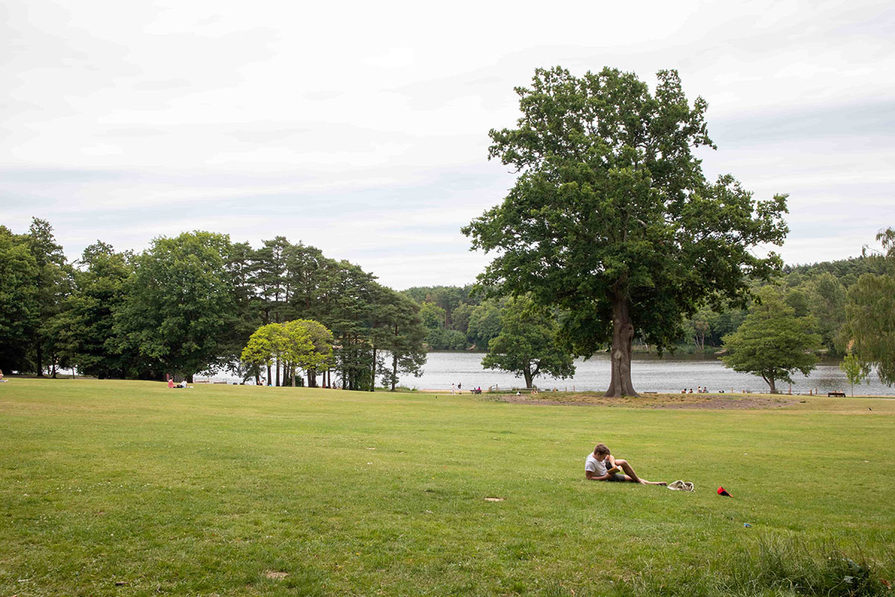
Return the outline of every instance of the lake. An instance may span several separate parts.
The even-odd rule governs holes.
[[[632,365],[632,376],[635,389],[640,392],[679,392],[685,388],[707,387],[710,392],[725,391],[768,392],[768,386],[760,377],[736,372],[723,366],[720,360],[699,358],[659,358],[653,355],[635,355]],[[494,386],[508,389],[524,386],[524,379],[499,370],[487,370],[480,367],[484,353],[457,352],[430,352],[421,377],[403,376],[399,384],[411,388],[449,391],[452,383],[461,383],[464,390],[479,386],[485,389]],[[572,379],[561,380],[545,377],[535,378],[535,385],[543,389],[606,391],[610,376],[610,363],[608,354],[600,353],[589,359],[576,361],[576,374]],[[829,391],[842,391],[851,394],[850,384],[836,362],[821,362],[807,378],[798,372],[793,376],[792,392],[802,394],[816,391],[824,395]],[[855,386],[855,394],[895,395],[895,389],[881,384],[874,370],[869,381]],[[789,383],[778,381],[777,390],[783,392],[789,391]]]

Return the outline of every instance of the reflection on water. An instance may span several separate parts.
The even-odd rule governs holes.
[[[658,358],[653,355],[636,355],[632,364],[632,375],[635,389],[639,391],[674,392],[704,386],[710,391],[735,391],[768,392],[768,386],[760,377],[733,371],[714,359]],[[449,390],[452,384],[461,383],[464,390],[479,386],[485,389],[492,386],[504,388],[524,387],[524,379],[502,371],[481,369],[482,353],[453,352],[429,352],[422,377],[404,376],[399,385],[413,388]],[[574,378],[563,380],[542,377],[536,379],[535,384],[544,389],[604,391],[608,387],[610,374],[610,362],[607,354],[601,353],[589,359],[576,361],[576,373]],[[837,362],[822,362],[808,377],[796,372],[791,392],[805,394],[813,390],[825,395],[828,391],[841,391],[851,394],[851,389],[845,374],[839,368]],[[855,394],[895,395],[895,389],[881,384],[874,371],[869,382],[854,386]],[[788,392],[789,383],[777,381],[777,391]]]

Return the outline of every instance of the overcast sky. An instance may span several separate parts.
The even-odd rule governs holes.
[[[25,233],[33,216],[48,219],[70,259],[99,238],[119,249],[144,250],[153,238],[198,229],[230,234],[232,240],[253,243],[279,235],[319,247],[329,257],[351,260],[393,287],[471,283],[489,258],[471,251],[459,228],[503,199],[514,178],[501,163],[487,160],[488,129],[512,126],[518,116],[514,86],[529,84],[535,68],[562,65],[578,75],[610,66],[634,72],[653,85],[659,68],[678,68],[687,95],[707,99],[709,131],[719,150],[703,155],[709,178],[729,171],[760,198],[789,192],[789,237],[780,252],[788,264],[805,263],[856,256],[881,228],[895,225],[895,4],[884,2],[517,2],[250,2],[176,0],[161,2],[6,0],[0,5],[0,224]]]

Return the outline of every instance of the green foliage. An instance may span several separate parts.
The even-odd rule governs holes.
[[[501,326],[500,322],[501,314],[501,309],[499,304],[496,300],[490,299],[484,301],[479,305],[475,307],[470,315],[467,336],[469,340],[478,348],[487,348],[489,342],[500,333]]]
[[[34,356],[35,370],[38,376],[42,376],[48,359],[55,372],[55,342],[57,337],[54,333],[53,318],[59,314],[61,306],[61,300],[69,291],[68,265],[60,245],[55,242],[52,226],[45,220],[33,217],[27,238],[27,243],[35,263],[34,277],[36,288],[37,312],[37,326],[31,338],[31,346]]]
[[[424,340],[430,350],[462,350],[466,348],[467,344],[467,338],[462,332],[441,328],[429,330]]]
[[[373,391],[375,378],[376,359],[371,342],[371,333],[375,325],[376,300],[379,295],[374,277],[357,266],[344,261],[327,263],[321,279],[321,287],[317,291],[322,298],[319,308],[323,309],[323,316],[316,319],[332,330],[338,348],[335,352],[335,367],[341,380],[342,387],[346,389]]]
[[[448,329],[454,329],[465,333],[463,318],[465,317],[462,306],[475,306],[479,300],[471,294],[471,285],[461,287],[451,286],[413,287],[402,292],[419,304],[426,303],[433,303],[445,311],[444,326]],[[460,308],[459,321],[455,321],[455,311]]]
[[[302,319],[284,323],[286,331],[293,343],[293,354],[289,354],[289,360],[307,372],[319,371],[331,366],[333,358],[333,335],[331,331],[317,321]]]
[[[824,274],[830,274],[842,284],[846,289],[856,282],[861,275],[868,273],[878,275],[885,273],[886,269],[885,260],[882,256],[872,254],[840,260],[805,265],[787,266],[783,270],[787,276],[795,274],[809,278],[815,278]]]
[[[331,386],[333,372],[345,388],[372,390],[378,373],[396,379],[400,373],[418,373],[425,360],[424,330],[412,301],[376,283],[374,277],[353,264],[326,259],[318,249],[277,236],[255,251],[248,243],[231,243],[226,236],[202,232],[154,240],[150,249],[137,256],[116,253],[101,241],[87,248],[77,269],[67,264],[47,222],[35,218],[28,235],[17,235],[0,226],[0,304],[6,317],[0,320],[0,369],[43,372],[47,367],[76,366],[81,373],[102,377],[134,377],[157,378],[170,371],[188,377],[202,370],[227,368],[247,378],[253,375],[260,382],[261,368],[268,367],[268,377],[279,385],[298,368],[307,371],[309,386],[315,386],[318,373]],[[260,358],[240,363],[238,358],[253,332],[264,324],[313,319],[334,332],[332,358],[300,364]],[[441,287],[436,296],[454,307],[465,304],[468,292]],[[448,345],[457,346],[457,332],[450,331]],[[391,358],[390,367],[381,362],[387,353]]]
[[[446,310],[432,302],[423,302],[419,309],[419,316],[423,326],[426,330],[425,343],[429,350],[464,350],[467,345],[466,333],[445,327]]]
[[[226,354],[226,349],[232,346],[228,341],[236,314],[232,278],[227,271],[224,257],[230,244],[228,236],[204,232],[191,232],[172,238],[158,238],[153,241],[150,249],[136,258],[134,275],[128,281],[125,302],[115,319],[119,351],[131,351],[140,357],[157,378],[166,372],[178,373],[188,377],[210,368],[221,366],[234,359],[236,354]]]
[[[247,344],[241,354],[240,359],[247,363],[260,366],[269,366],[279,358],[283,353],[286,341],[286,332],[282,324],[267,324],[259,328],[251,335]]]
[[[452,311],[451,316],[452,328],[464,334],[468,334],[469,319],[476,306],[466,303],[461,303]]]
[[[559,344],[558,337],[559,327],[554,316],[549,312],[536,306],[527,296],[508,300],[501,317],[501,332],[489,342],[488,353],[482,360],[483,367],[508,371],[523,376],[527,388],[532,388],[534,378],[542,374],[547,374],[559,378],[573,377],[575,370],[572,355]]]
[[[292,246],[284,236],[278,236],[273,239],[263,241],[263,246],[255,252],[254,277],[253,281],[260,297],[264,323],[283,322],[288,316],[284,311],[288,302],[291,289],[287,281],[287,254]]]
[[[821,337],[822,343],[831,354],[842,354],[844,348],[841,339],[841,332],[846,320],[845,314],[846,292],[845,286],[830,273],[825,272],[813,280],[810,286],[811,290],[810,299],[810,311],[818,325],[817,330]]]
[[[851,386],[852,396],[854,396],[854,385],[860,382],[869,376],[870,370],[870,366],[866,363],[862,362],[859,358],[852,354],[847,354],[842,360],[839,366],[841,370],[845,372]]]
[[[817,360],[815,353],[820,347],[820,336],[812,332],[815,323],[810,316],[797,317],[793,308],[785,300],[785,295],[775,288],[769,286],[761,289],[758,299],[737,331],[724,337],[724,344],[729,353],[722,358],[724,365],[737,371],[751,373],[762,377],[769,386],[771,393],[776,393],[776,380],[792,381],[791,375],[797,370],[806,375],[815,367]]]
[[[445,323],[446,311],[434,303],[430,302],[423,302],[420,306],[419,315],[423,325],[428,330],[433,330],[444,329]]]
[[[53,321],[57,343],[65,345],[68,361],[83,374],[101,378],[140,376],[140,363],[129,353],[118,352],[114,349],[116,337],[114,326],[114,317],[124,304],[127,280],[133,272],[130,254],[116,253],[110,245],[98,241],[85,249],[73,274],[74,290],[63,302],[61,312]]]
[[[499,253],[478,280],[491,294],[522,295],[528,293],[539,305],[560,307],[568,316],[563,319],[563,337],[576,354],[587,357],[611,343],[613,359],[609,395],[635,394],[630,376],[631,342],[635,334],[660,351],[673,345],[682,335],[681,321],[707,298],[713,306],[725,298],[744,302],[749,293],[748,277],[766,278],[781,267],[775,254],[758,258],[749,249],[759,244],[781,244],[787,231],[781,215],[786,212],[785,195],[758,202],[730,176],[721,176],[714,185],[706,182],[694,149],[713,145],[706,132],[704,99],[688,102],[676,71],[660,71],[654,94],[635,75],[608,68],[579,78],[559,67],[536,71],[530,88],[517,88],[522,114],[515,129],[492,130],[490,156],[518,170],[518,180],[502,204],[490,210],[463,229],[475,248]]]
[[[684,325],[685,331],[696,347],[700,350],[704,350],[707,342],[711,345],[712,332],[717,328],[720,315],[710,308],[703,306],[686,321]]]
[[[256,293],[255,279],[256,269],[255,252],[248,243],[231,243],[223,256],[225,270],[229,278],[229,284],[233,294],[234,311],[233,324],[223,341],[225,355],[238,355],[252,333],[263,323],[262,318],[261,300]],[[240,373],[237,362],[227,362],[227,368],[236,373]]]
[[[40,322],[39,296],[36,261],[28,245],[26,236],[14,234],[4,226],[0,226],[0,314],[0,368],[8,373],[12,370],[29,370],[33,367],[28,358],[28,353]]]
[[[888,272],[881,274],[863,274],[848,291],[846,310],[847,322],[846,333],[852,341],[854,353],[862,362],[875,365],[881,381],[889,385],[895,384],[895,229],[890,228],[876,236],[887,252]]]
[[[402,373],[418,376],[422,375],[422,368],[426,361],[426,353],[424,343],[426,333],[420,317],[420,308],[413,300],[405,295],[385,288],[381,288],[376,312],[378,316],[377,326],[374,330],[374,342],[379,349],[388,351],[390,363],[383,363],[379,368],[382,384],[394,391]]]
[[[297,384],[296,368],[310,373],[325,369],[332,365],[333,357],[333,336],[331,331],[317,321],[300,319],[279,323],[272,323],[259,327],[250,337],[240,356],[242,362],[259,367],[268,367],[275,363],[282,363],[286,375],[291,378],[293,387]]]

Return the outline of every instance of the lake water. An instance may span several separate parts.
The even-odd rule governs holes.
[[[685,388],[707,387],[710,392],[723,391],[768,392],[768,385],[759,377],[733,371],[716,359],[660,358],[650,355],[636,355],[632,364],[632,376],[635,389],[639,392],[679,392]],[[486,389],[492,386],[509,389],[524,386],[524,379],[502,371],[481,368],[482,353],[456,352],[430,352],[421,377],[404,376],[399,385],[420,389],[450,390],[451,384],[461,383],[464,390],[479,386]],[[601,353],[587,360],[577,360],[575,377],[564,380],[543,377],[535,378],[535,385],[543,389],[606,391],[609,384],[610,364],[608,353]],[[851,396],[850,384],[836,362],[822,362],[806,377],[796,372],[791,392],[803,394],[816,391],[824,395],[829,391],[842,391]],[[870,382],[854,386],[855,394],[895,395],[895,388],[882,385],[874,371],[870,377]],[[778,381],[777,390],[783,392],[789,391],[789,383]]]

